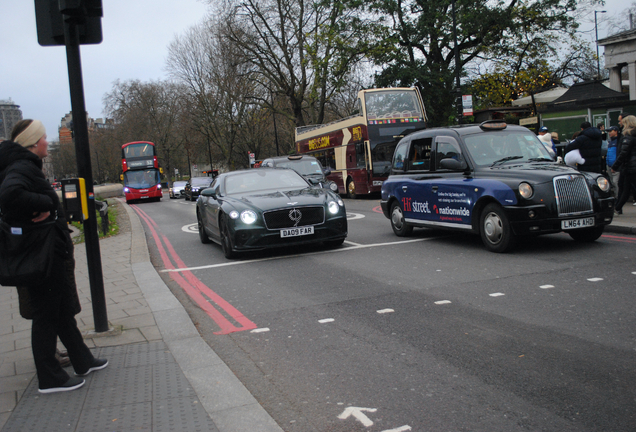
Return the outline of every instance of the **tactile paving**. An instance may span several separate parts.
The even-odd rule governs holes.
[[[157,350],[145,352],[136,351],[134,352],[128,352],[126,356],[125,367],[135,367],[145,365],[151,365],[165,363],[175,362],[175,360],[171,353],[167,350]]]
[[[173,398],[196,397],[196,394],[181,369],[177,363],[155,364],[153,370],[153,400],[157,400]]]
[[[180,432],[184,431],[193,432],[217,432],[218,430],[213,422],[197,398],[178,398],[159,401],[153,401],[153,432]]]
[[[106,368],[95,375],[88,392],[86,399],[86,408],[93,408],[150,401],[152,400],[152,365],[146,365],[133,368]]]
[[[152,431],[152,407],[150,402],[145,402],[141,403],[121,404],[120,405],[83,410],[78,423],[77,431],[104,432]]]

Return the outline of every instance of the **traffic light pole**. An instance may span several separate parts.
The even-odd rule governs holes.
[[[77,24],[74,18],[64,20],[64,31],[69,79],[72,113],[73,117],[75,146],[78,172],[79,177],[84,178],[88,197],[87,202],[88,213],[89,217],[83,221],[92,305],[94,318],[95,332],[105,332],[109,330],[106,306],[101,259],[97,226],[91,162],[87,123],[80,54],[80,42]]]

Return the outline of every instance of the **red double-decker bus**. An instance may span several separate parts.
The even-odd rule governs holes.
[[[158,163],[155,146],[152,142],[140,141],[122,144],[122,168],[123,172],[122,177],[126,202],[141,200],[152,200],[159,201],[162,197],[163,193],[160,178],[161,170]]]
[[[329,168],[332,172],[326,177],[336,183],[340,193],[352,198],[360,194],[380,192],[382,183],[388,176],[395,147],[400,139],[406,135],[426,127],[426,113],[419,90],[415,88],[382,88],[359,91],[355,115],[328,124],[300,127],[296,129],[296,151],[300,154],[308,154],[319,159],[325,168]]]

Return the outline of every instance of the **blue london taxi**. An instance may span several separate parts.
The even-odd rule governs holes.
[[[614,203],[608,179],[600,173],[581,172],[573,168],[554,162],[546,149],[533,132],[526,128],[497,121],[488,121],[481,124],[422,130],[402,138],[394,151],[390,176],[383,184],[381,192],[381,207],[397,236],[408,236],[415,227],[449,229],[480,234],[486,248],[494,252],[505,252],[514,246],[518,237],[566,231],[575,241],[592,242],[601,236],[606,225],[612,223]]]

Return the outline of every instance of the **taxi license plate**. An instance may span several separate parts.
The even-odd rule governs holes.
[[[314,232],[314,228],[313,226],[309,226],[307,227],[300,227],[296,228],[284,229],[280,230],[280,234],[281,238],[290,237],[300,236],[313,234]]]
[[[574,229],[579,228],[590,227],[594,226],[595,222],[594,216],[593,217],[585,218],[566,220],[562,220],[562,230]]]

